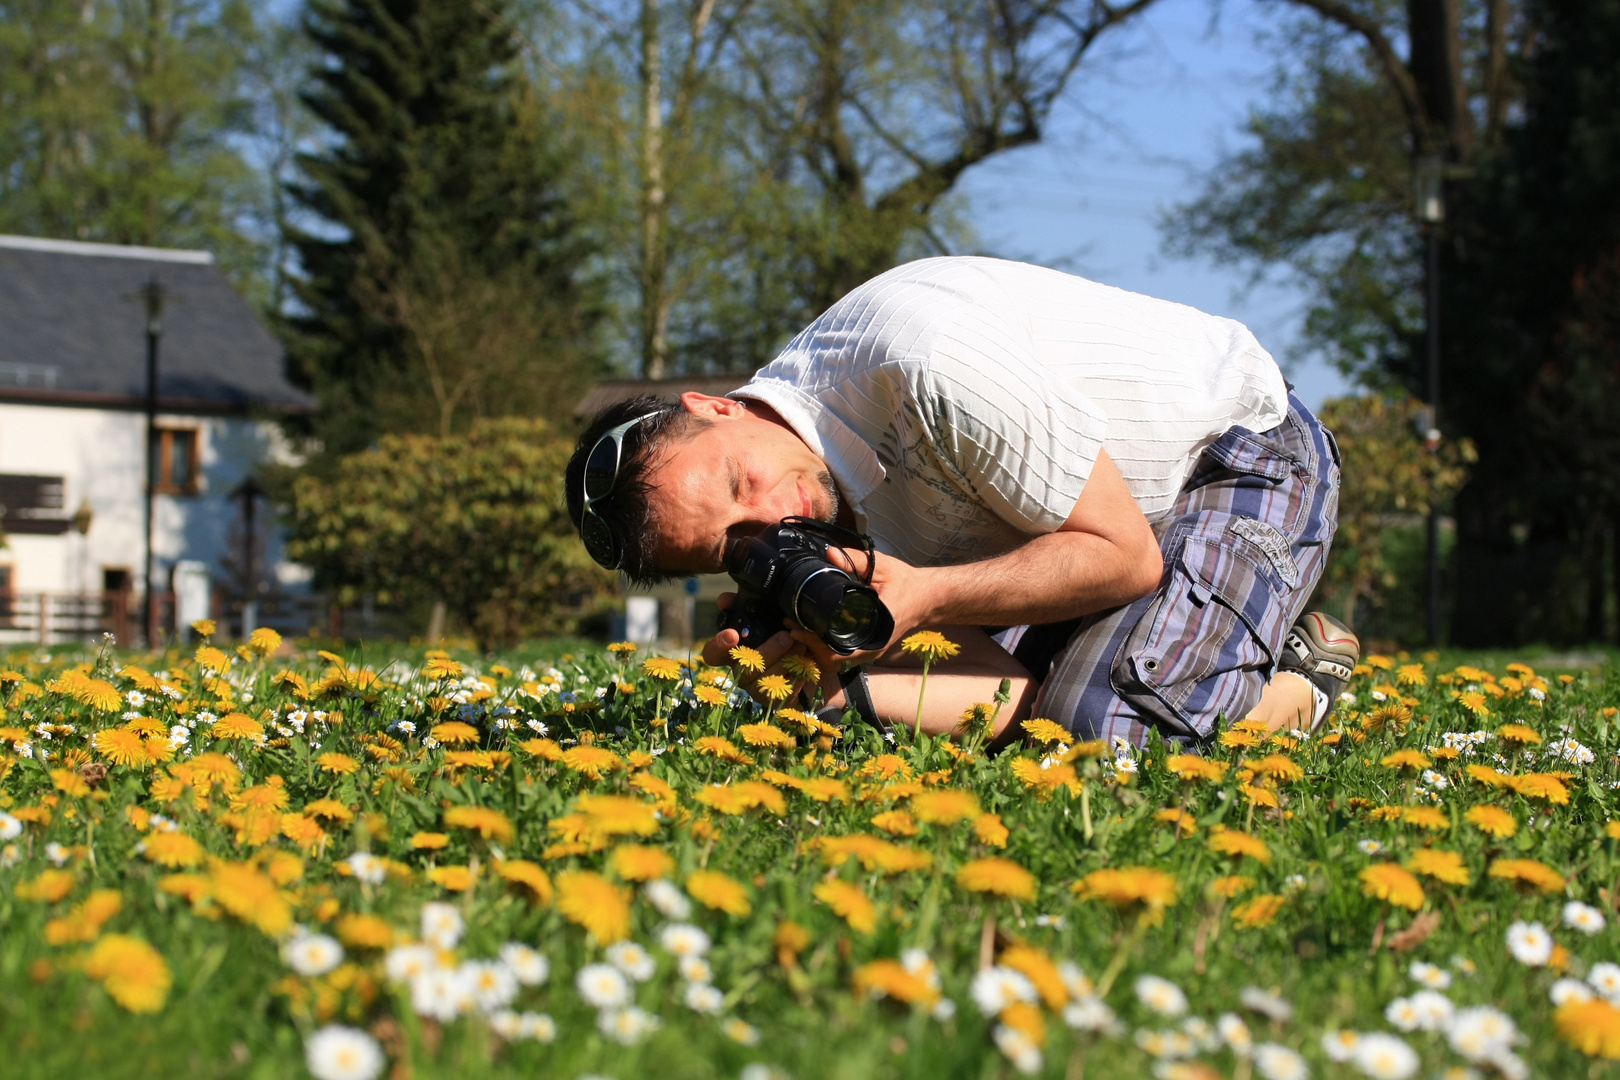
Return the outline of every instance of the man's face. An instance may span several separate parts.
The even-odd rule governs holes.
[[[832,521],[837,509],[837,490],[824,463],[801,439],[759,404],[687,393],[682,400],[693,414],[710,422],[672,446],[647,474],[654,489],[650,499],[659,535],[656,563],[663,570],[681,573],[723,573],[724,544],[731,537],[752,535],[792,514]]]

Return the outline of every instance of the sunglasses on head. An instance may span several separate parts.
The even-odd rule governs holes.
[[[613,492],[622,460],[622,444],[627,433],[639,423],[658,414],[649,413],[616,426],[602,434],[587,456],[582,478],[583,508],[581,518],[581,537],[588,553],[597,563],[610,570],[620,569],[624,554],[622,541],[604,519],[594,511],[594,505],[608,497]]]

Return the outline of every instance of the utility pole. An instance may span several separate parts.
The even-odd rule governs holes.
[[[1438,453],[1441,435],[1438,425],[1438,412],[1440,401],[1440,274],[1441,226],[1444,219],[1444,182],[1447,172],[1444,160],[1437,154],[1424,154],[1416,160],[1414,172],[1416,211],[1424,229],[1426,250],[1424,275],[1426,347],[1426,407],[1419,415],[1419,433],[1430,455]],[[1431,489],[1427,522],[1427,635],[1430,648],[1438,648],[1441,640],[1441,592],[1440,509]]]
[[[142,287],[146,314],[147,374],[145,411],[146,415],[146,469],[144,491],[145,529],[144,558],[145,618],[145,638],[148,649],[155,647],[158,639],[158,611],[154,569],[154,500],[158,469],[157,422],[158,400],[159,356],[165,289],[155,275]]]

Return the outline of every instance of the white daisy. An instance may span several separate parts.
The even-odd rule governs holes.
[[[689,982],[685,988],[683,999],[687,1007],[697,1012],[709,1015],[718,1015],[723,1007],[724,996],[718,989],[704,982]]]
[[[656,963],[646,950],[634,942],[620,942],[608,947],[606,954],[608,961],[626,975],[637,982],[646,982],[656,971]]]
[[[1420,1064],[1419,1055],[1406,1043],[1397,1037],[1379,1032],[1361,1034],[1356,1044],[1351,1060],[1358,1069],[1373,1080],[1405,1080],[1415,1074]]]
[[[646,883],[642,890],[646,898],[664,917],[674,920],[684,920],[691,915],[691,902],[678,887],[663,879],[659,879]]]
[[[389,950],[385,958],[385,970],[389,979],[395,982],[409,982],[421,974],[437,966],[437,958],[434,950],[424,945],[412,944],[397,946]]]
[[[485,961],[473,961],[462,965],[460,973],[474,1002],[480,1011],[488,1013],[504,1008],[516,997],[520,984],[511,970],[504,963]]]
[[[1262,988],[1250,986],[1244,988],[1240,993],[1240,1002],[1246,1007],[1276,1022],[1286,1022],[1292,1018],[1294,1011],[1292,1005],[1278,994]]]
[[[1221,1047],[1221,1038],[1215,1027],[1201,1017],[1193,1016],[1183,1021],[1182,1030],[1202,1052],[1213,1052]]]
[[[500,962],[505,965],[519,983],[528,986],[535,986],[543,984],[549,976],[549,962],[546,957],[527,945],[517,942],[507,942],[501,946],[498,954]]]
[[[1020,1073],[1033,1074],[1041,1070],[1043,1063],[1040,1048],[1027,1034],[1019,1030],[1003,1024],[997,1026],[994,1032],[994,1039],[998,1048]]]
[[[387,1060],[378,1041],[364,1031],[340,1025],[328,1025],[315,1032],[306,1043],[306,1064],[311,1074],[318,1080],[374,1080],[381,1072]]]
[[[1476,1063],[1490,1060],[1496,1055],[1509,1049],[1517,1037],[1517,1027],[1509,1016],[1490,1006],[1476,1006],[1458,1011],[1446,1034],[1451,1048],[1461,1056]]]
[[[1421,961],[1414,961],[1409,968],[1408,974],[1412,980],[1429,989],[1438,990],[1444,990],[1450,988],[1452,981],[1452,975],[1436,965]]]
[[[689,981],[699,983],[708,983],[712,981],[713,974],[711,966],[705,958],[698,956],[685,956],[678,961],[678,968],[682,977]]]
[[[1322,1033],[1321,1044],[1325,1054],[1332,1062],[1345,1063],[1352,1059],[1361,1037],[1358,1033],[1346,1030],[1333,1030]]]
[[[21,834],[23,826],[21,821],[13,815],[0,811],[0,841],[7,841],[15,839]]]
[[[325,974],[336,968],[344,959],[344,950],[336,940],[326,935],[308,934],[294,937],[281,946],[283,961],[300,976],[311,977]]]
[[[554,1020],[546,1014],[526,1012],[521,1014],[522,1026],[521,1036],[537,1041],[548,1043],[556,1039],[557,1029]]]
[[[1455,1007],[1449,998],[1435,990],[1421,990],[1409,999],[1412,1007],[1416,1014],[1419,1028],[1425,1031],[1443,1031],[1449,1026],[1455,1013]]]
[[[631,986],[623,974],[614,967],[607,964],[594,963],[582,967],[576,975],[576,987],[581,996],[588,1004],[600,1009],[610,1009],[626,1004],[631,1000]]]
[[[1170,981],[1154,975],[1142,975],[1134,982],[1134,990],[1139,1000],[1148,1008],[1163,1015],[1177,1016],[1186,1012],[1188,1005],[1185,995],[1180,988]]]
[[[1357,848],[1362,854],[1369,855],[1375,855],[1380,853],[1384,850],[1384,846],[1381,842],[1369,838],[1360,840],[1356,844]]]
[[[660,933],[659,942],[664,950],[677,957],[701,956],[708,952],[712,944],[709,935],[698,927],[682,923],[676,923],[665,927]]]
[[[1582,981],[1567,977],[1556,980],[1548,992],[1554,1006],[1560,1007],[1571,1004],[1581,1004],[1595,999],[1596,995],[1592,988]]]
[[[1591,966],[1587,975],[1587,981],[1598,993],[1612,1002],[1620,998],[1620,965],[1606,961],[1599,961]]]
[[[1090,996],[1094,993],[1095,988],[1093,982],[1084,973],[1080,967],[1072,961],[1066,960],[1058,962],[1057,969],[1071,997],[1078,999]]]
[[[943,1023],[952,1020],[956,1013],[956,1003],[950,998],[941,998],[934,1006],[931,1011],[933,1018]]]
[[[1083,996],[1070,1003],[1063,1009],[1062,1018],[1066,1025],[1076,1030],[1092,1032],[1101,1032],[1112,1029],[1117,1022],[1113,1010],[1100,999],[1092,996]]]
[[[1193,1056],[1199,1050],[1192,1039],[1183,1031],[1171,1029],[1153,1029],[1141,1028],[1134,1033],[1134,1042],[1138,1048],[1161,1061],[1176,1060]]]
[[[1606,924],[1606,919],[1602,912],[1596,908],[1581,902],[1572,900],[1565,904],[1562,913],[1564,925],[1588,935],[1594,935],[1603,930]]]
[[[1399,1030],[1405,1032],[1410,1032],[1418,1029],[1420,1021],[1418,1013],[1409,998],[1398,997],[1387,1004],[1384,1014],[1386,1021]]]
[[[1033,984],[1023,973],[999,966],[982,969],[975,975],[970,988],[971,995],[981,1011],[987,1016],[997,1016],[1009,1005],[1016,1001],[1033,1002],[1038,995]]]
[[[499,1010],[488,1017],[491,1029],[503,1038],[510,1041],[522,1037],[523,1031],[523,1023],[521,1015],[511,1010]]]
[[[1220,1039],[1238,1056],[1249,1056],[1254,1048],[1253,1035],[1240,1017],[1233,1013],[1224,1013],[1217,1019],[1216,1030]]]
[[[346,861],[355,879],[367,884],[374,885],[382,884],[386,879],[386,865],[383,860],[372,854],[364,852],[357,852],[350,855]]]
[[[415,976],[410,983],[412,1007],[420,1015],[447,1022],[471,1008],[473,999],[463,970],[455,968],[434,967]]]
[[[1264,1080],[1307,1080],[1310,1071],[1304,1058],[1293,1050],[1274,1043],[1266,1042],[1256,1046],[1252,1054],[1255,1069]]]
[[[744,1046],[756,1046],[760,1041],[761,1035],[757,1028],[738,1018],[734,1017],[728,1019],[722,1023],[721,1030],[727,1037]]]
[[[603,1010],[598,1017],[598,1028],[601,1033],[621,1045],[632,1045],[653,1032],[660,1025],[657,1017],[633,1005],[628,1007]]]
[[[1547,964],[1552,955],[1554,944],[1552,937],[1540,922],[1528,923],[1516,921],[1508,929],[1506,939],[1509,951],[1522,964],[1539,967]]]
[[[437,902],[428,902],[421,910],[422,937],[429,945],[442,950],[453,949],[459,942],[464,929],[464,922],[456,908],[448,904]]]

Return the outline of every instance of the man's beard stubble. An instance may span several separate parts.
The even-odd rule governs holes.
[[[818,475],[817,479],[828,499],[828,510],[820,519],[827,523],[832,524],[836,523],[840,507],[840,500],[838,488],[830,472],[824,470]]]

